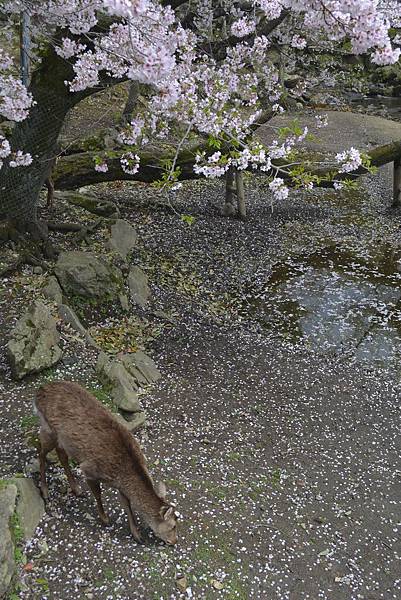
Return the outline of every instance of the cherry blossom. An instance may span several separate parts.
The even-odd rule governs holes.
[[[343,173],[351,172],[355,170],[362,165],[362,158],[358,150],[352,147],[350,149],[336,155],[337,162],[341,164],[338,172]]]
[[[132,152],[127,152],[121,157],[120,161],[121,167],[124,172],[128,174],[135,174],[139,171],[140,157]]]
[[[190,25],[180,18],[181,12],[157,0],[12,0],[4,3],[4,11],[14,23],[24,9],[31,17],[34,50],[40,62],[40,49],[52,44],[58,56],[72,65],[73,77],[64,83],[71,94],[96,88],[107,74],[111,81],[130,80],[147,85],[147,101],[136,110],[134,119],[119,132],[116,140],[127,149],[121,160],[121,168],[134,175],[140,168],[138,150],[151,139],[164,138],[174,124],[205,139],[212,138],[220,145],[197,155],[194,168],[195,173],[210,177],[221,177],[230,169],[258,169],[277,176],[273,161],[286,159],[307,134],[306,130],[289,134],[265,147],[252,142],[252,132],[268,103],[271,112],[282,113],[282,84],[277,65],[268,58],[272,43],[286,46],[298,55],[312,39],[335,44],[342,40],[349,40],[354,54],[370,53],[372,61],[380,65],[392,64],[399,60],[401,49],[389,38],[389,27],[401,23],[399,4],[393,0],[253,0],[246,3],[223,0],[195,0],[191,5],[194,14]],[[16,66],[10,56],[0,51],[0,116],[18,123],[27,117],[35,99],[19,80]],[[0,142],[0,157],[11,166],[30,166],[30,155],[17,148],[9,148],[3,138]],[[352,148],[337,156],[341,172],[349,172],[361,164],[360,154]],[[281,178],[275,177],[269,187],[277,198],[285,198],[287,188]],[[93,166],[98,172],[107,172],[107,161],[100,157]],[[303,93],[306,83],[300,80],[294,93]],[[215,14],[217,6],[220,12],[219,20]],[[324,118],[317,125],[325,125]]]
[[[24,153],[20,150],[19,150],[14,154],[12,155],[12,159],[9,163],[10,167],[14,168],[22,166],[29,166],[32,162],[32,156],[28,153]]]

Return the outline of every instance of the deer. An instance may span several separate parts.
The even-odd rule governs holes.
[[[47,501],[49,493],[46,478],[46,455],[54,449],[65,472],[72,494],[81,495],[81,490],[69,464],[69,459],[75,460],[78,464],[95,499],[100,520],[105,525],[109,525],[110,521],[104,510],[101,495],[101,483],[118,490],[121,503],[127,515],[130,530],[134,538],[139,544],[142,540],[136,516],[137,512],[153,531],[155,535],[169,545],[174,545],[177,541],[177,517],[174,507],[166,501],[166,486],[162,483],[154,484],[147,467],[146,461],[139,444],[127,427],[120,423],[104,405],[85,389],[77,383],[69,381],[57,381],[46,384],[38,390],[34,403],[34,411],[39,417],[39,441],[40,487],[43,498]]]

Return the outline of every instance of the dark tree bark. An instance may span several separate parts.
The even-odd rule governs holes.
[[[95,94],[108,86],[120,83],[121,80],[112,79],[105,74],[96,89],[90,88],[82,92],[69,92],[65,82],[73,79],[74,74],[71,64],[57,55],[49,43],[40,64],[33,73],[29,89],[36,103],[30,110],[28,118],[14,126],[10,141],[12,149],[32,154],[33,162],[30,166],[12,168],[6,163],[0,171],[0,217],[18,221],[22,227],[23,223],[35,223],[37,219],[37,208],[40,192],[50,175],[58,151],[57,142],[68,112],[86,97]],[[52,40],[64,37],[67,32],[58,30]]]
[[[122,114],[121,121],[121,125],[125,125],[131,121],[133,117],[133,114],[137,104],[139,93],[139,83],[135,81],[130,83],[128,97],[124,108]]]
[[[243,171],[236,171],[236,189],[238,201],[238,213],[241,220],[246,220],[247,216],[246,202],[245,197],[244,182]]]
[[[28,118],[15,125],[10,141],[12,148],[28,152],[32,155],[33,161],[30,166],[12,168],[6,163],[0,171],[0,212],[7,217],[23,222],[35,222],[37,218],[37,205],[39,194],[49,174],[54,158],[54,154],[58,137],[68,111],[78,102],[82,99],[82,94],[70,94],[64,83],[65,79],[71,79],[72,70],[68,63],[56,55],[53,49],[49,46],[40,66],[32,75],[30,89],[36,103],[31,109]]]

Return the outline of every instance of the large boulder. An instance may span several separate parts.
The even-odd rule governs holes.
[[[121,271],[104,258],[90,252],[74,251],[61,253],[55,268],[55,273],[63,289],[67,296],[76,295],[90,298],[103,299],[112,298],[118,296],[123,287],[123,277]]]
[[[135,413],[127,413],[126,418],[120,414],[114,415],[117,421],[127,427],[129,431],[134,432],[140,429],[145,425],[146,421],[146,412],[137,412]]]
[[[43,289],[43,293],[46,298],[58,304],[62,303],[62,290],[55,276],[51,276],[48,281],[46,285]]]
[[[148,284],[148,279],[145,273],[137,266],[132,266],[129,272],[128,279],[128,284],[131,298],[133,302],[143,308],[146,304],[149,298],[151,293]]]
[[[12,480],[12,484],[16,486],[18,492],[18,496],[16,508],[16,512],[21,529],[21,533],[24,540],[32,538],[39,523],[45,513],[45,508],[43,499],[38,489],[32,479],[23,477],[17,477]]]
[[[17,323],[11,335],[11,339],[8,343],[7,350],[12,372],[15,378],[20,379],[29,374],[39,372],[46,368],[51,367],[59,361],[62,355],[62,351],[58,344],[59,344],[60,337],[56,327],[56,322],[49,310],[42,302],[38,301],[31,306],[27,312]]]
[[[12,516],[14,513],[17,494],[17,488],[13,485],[5,485],[5,481],[0,481],[0,598],[5,598],[7,590],[12,582],[16,569],[14,557],[14,542],[12,532],[10,525]]]
[[[122,413],[127,422],[127,426],[132,430],[137,429],[143,425],[146,419],[146,415],[142,412],[139,400],[138,392],[139,388],[156,381],[161,377],[161,375],[154,361],[142,351],[138,351],[134,353],[122,355],[119,360],[111,359],[103,352],[99,354],[96,366],[96,371],[100,379],[110,390],[111,397],[116,405]]]
[[[128,222],[121,219],[118,219],[111,227],[110,232],[109,247],[118,254],[125,260],[137,242],[137,232]]]
[[[6,597],[7,591],[9,589],[16,571],[15,548],[18,544],[31,538],[45,512],[43,500],[32,479],[20,477],[9,480],[0,480],[0,598]]]

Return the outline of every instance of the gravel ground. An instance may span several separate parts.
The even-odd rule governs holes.
[[[389,360],[360,356],[351,334],[346,347],[316,343],[300,327],[301,319],[288,310],[281,313],[288,327],[265,323],[277,293],[281,299],[302,271],[323,277],[345,270],[344,260],[335,262],[326,250],[335,248],[348,257],[347,274],[355,286],[384,285],[393,290],[399,287],[400,217],[387,209],[388,171],[368,180],[361,193],[315,192],[306,199],[298,192],[272,211],[263,179],[248,185],[250,219],[245,223],[220,217],[218,207],[223,190],[220,183],[189,183],[170,202],[139,185],[98,187],[98,194],[118,201],[123,215],[137,227],[142,242],[132,260],[147,270],[154,295],[146,316],[151,327],[163,333],[146,343],[164,376],[143,398],[150,424],[139,436],[154,476],[166,481],[170,497],[182,515],[179,544],[171,549],[150,538],[140,547],[129,536],[127,522],[113,492],[106,492],[106,504],[113,521],[109,528],[101,527],[89,492],[79,500],[69,494],[62,471],[55,463],[50,469],[50,499],[47,514],[25,552],[29,570],[21,569],[21,584],[16,596],[22,599],[168,600],[183,598],[210,599],[398,599],[401,594],[400,558],[401,494],[400,380],[398,335],[399,309],[397,293],[371,304],[362,324],[373,338],[390,331],[394,349]],[[65,330],[61,333],[66,350],[65,363],[41,376],[18,384],[11,382],[3,352],[8,331],[30,293],[35,297],[43,279],[26,270],[3,283],[0,400],[0,476],[23,472],[35,453],[26,440],[26,421],[34,391],[44,379],[69,378],[94,386],[94,355]],[[379,330],[369,328],[372,318],[380,316]],[[180,217],[184,214],[195,217],[191,225]],[[102,230],[93,248],[102,247]],[[324,298],[311,288],[318,305]],[[67,210],[61,203],[56,209],[60,214]],[[322,315],[322,329],[330,316]],[[293,264],[306,269],[291,271]],[[354,314],[358,306],[346,306]],[[111,325],[107,316],[101,326]]]

